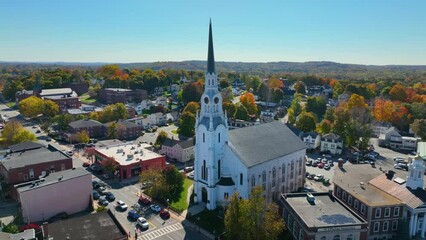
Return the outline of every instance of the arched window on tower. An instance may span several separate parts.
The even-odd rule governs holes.
[[[256,182],[255,178],[256,180],[255,175],[253,175],[252,178],[251,182],[252,180],[252,189],[254,186],[255,188]]]
[[[266,172],[264,171],[262,175],[262,186],[264,192],[266,189]]]
[[[282,166],[282,175],[281,179],[282,177],[282,182],[285,182],[285,175],[286,167],[284,163]]]
[[[202,179],[205,180],[207,179],[207,171],[206,162],[207,161],[203,160],[202,173]]]
[[[220,179],[221,175],[221,162],[222,161],[218,160],[218,179]]]
[[[274,167],[272,171],[272,187],[275,187],[276,179],[276,168]]]
[[[220,137],[220,133],[218,133],[218,140],[219,144],[221,140]]]

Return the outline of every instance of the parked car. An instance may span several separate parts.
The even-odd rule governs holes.
[[[106,199],[111,202],[115,200],[115,197],[113,193],[109,192],[108,191],[105,195]]]
[[[135,221],[140,217],[137,213],[136,211],[132,210],[131,209],[128,213],[128,217],[131,221]]]
[[[315,181],[322,181],[320,180],[324,179],[324,175],[322,174],[317,174],[314,178]]]
[[[397,163],[393,165],[395,166],[394,167],[395,169],[406,170],[408,171],[408,166],[406,164],[402,163]]]
[[[81,165],[84,167],[89,167],[90,165],[90,163],[89,162],[85,162]]]
[[[331,158],[333,157],[329,154],[323,154],[322,156],[325,158]]]
[[[138,201],[140,205],[141,204],[150,205],[151,203],[151,202],[147,197],[141,196],[140,196]]]
[[[149,228],[149,224],[147,220],[145,218],[141,217],[140,216],[137,220],[137,224],[142,228],[144,229],[148,229]]]
[[[188,178],[190,179],[194,179],[194,172],[192,172],[188,174]]]
[[[170,214],[168,210],[164,209],[163,208],[160,212],[160,217],[164,219],[168,219],[170,218]]]
[[[328,164],[325,164],[324,167],[325,170],[330,170],[331,168],[332,167]]]
[[[41,133],[41,130],[37,129],[39,130],[36,130],[36,133]]]
[[[324,168],[324,163],[319,163],[318,166],[318,168]]]
[[[112,178],[111,175],[107,174],[103,174],[102,177],[103,179],[107,180]]]
[[[141,189],[145,189],[151,186],[153,184],[150,182],[145,182],[141,184]]]
[[[307,177],[311,174],[308,172],[307,172],[305,173],[305,177]]]
[[[96,191],[94,191],[92,192],[93,198],[94,200],[98,200],[100,198],[100,194]]]
[[[107,206],[109,203],[107,199],[103,196],[99,198],[98,203],[103,206]]]
[[[300,187],[298,190],[298,192],[314,192],[316,191],[312,188],[308,187]]]
[[[329,161],[325,158],[324,158],[320,161],[325,164],[326,163]]]
[[[51,137],[47,137],[46,140],[48,142],[52,141],[52,138]]]
[[[307,176],[307,179],[313,180],[316,175],[314,174],[309,174],[311,175]]]
[[[404,158],[402,157],[396,156],[398,157],[394,157],[393,159],[395,162],[398,161],[404,161]]]
[[[55,215],[50,218],[49,218],[48,222],[51,223],[55,221],[60,220],[66,219],[68,218],[68,214],[66,212],[62,212],[60,213],[59,213]]]
[[[317,167],[318,166],[318,162],[316,161],[315,160],[312,164],[313,167]]]
[[[128,207],[123,201],[119,200],[118,202],[117,200],[117,204],[116,208],[121,211],[126,211]]]
[[[334,166],[334,162],[332,160],[328,160],[327,164],[328,163],[332,168]]]
[[[306,161],[306,166],[312,166],[312,162],[313,161],[310,160]]]
[[[101,187],[98,181],[94,180],[92,180],[92,185],[93,189],[97,189],[97,188]]]
[[[185,167],[184,170],[187,174],[188,173],[194,170],[194,167],[190,166],[192,167]]]
[[[103,196],[107,194],[108,192],[105,187],[102,187],[102,186],[97,189],[97,190],[99,194]]]
[[[65,153],[69,156],[73,156],[74,152],[72,151],[68,151]]]
[[[150,207],[150,209],[154,212],[159,213],[161,211],[161,207],[159,205],[155,204],[151,204]]]

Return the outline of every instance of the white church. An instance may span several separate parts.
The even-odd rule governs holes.
[[[242,198],[248,198],[251,189],[255,186],[263,186],[264,196],[268,202],[279,198],[280,193],[292,192],[304,186],[305,164],[306,145],[286,126],[279,121],[232,130],[228,128],[226,113],[222,109],[222,98],[218,88],[218,78],[216,73],[213,47],[212,28],[210,22],[209,34],[207,70],[205,78],[205,89],[201,99],[201,110],[197,113],[195,129],[196,138],[194,170],[194,202],[204,203],[209,210],[215,209],[219,206],[226,206],[232,194],[237,191]]]

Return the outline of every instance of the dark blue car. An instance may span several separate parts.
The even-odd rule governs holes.
[[[93,198],[94,200],[98,200],[100,198],[100,194],[96,191],[93,191]]]
[[[140,217],[134,210],[130,210],[128,213],[128,218],[133,221],[135,221]]]
[[[114,201],[115,199],[115,197],[113,193],[109,192],[107,193],[106,194],[106,199],[109,201]]]

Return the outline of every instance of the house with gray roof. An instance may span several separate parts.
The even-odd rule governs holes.
[[[75,133],[79,132],[86,131],[90,137],[103,137],[105,134],[104,125],[98,121],[90,119],[81,119],[83,120],[79,120],[69,123],[69,132],[71,133]]]
[[[108,136],[110,126],[114,123],[116,124],[116,138],[122,140],[133,140],[139,137],[141,133],[142,129],[140,125],[137,124],[130,121],[121,120],[121,119],[116,121],[107,123],[104,124],[105,133],[105,136]]]
[[[341,155],[343,150],[343,141],[340,136],[334,133],[330,133],[323,135],[321,138],[321,152],[329,152],[330,154],[337,155]]]
[[[186,140],[179,140],[173,138],[173,137],[171,138],[167,138],[161,146],[160,152],[161,154],[165,154],[169,160],[174,161],[183,162],[181,163],[186,162],[194,159],[194,149],[195,139],[191,138]]]

